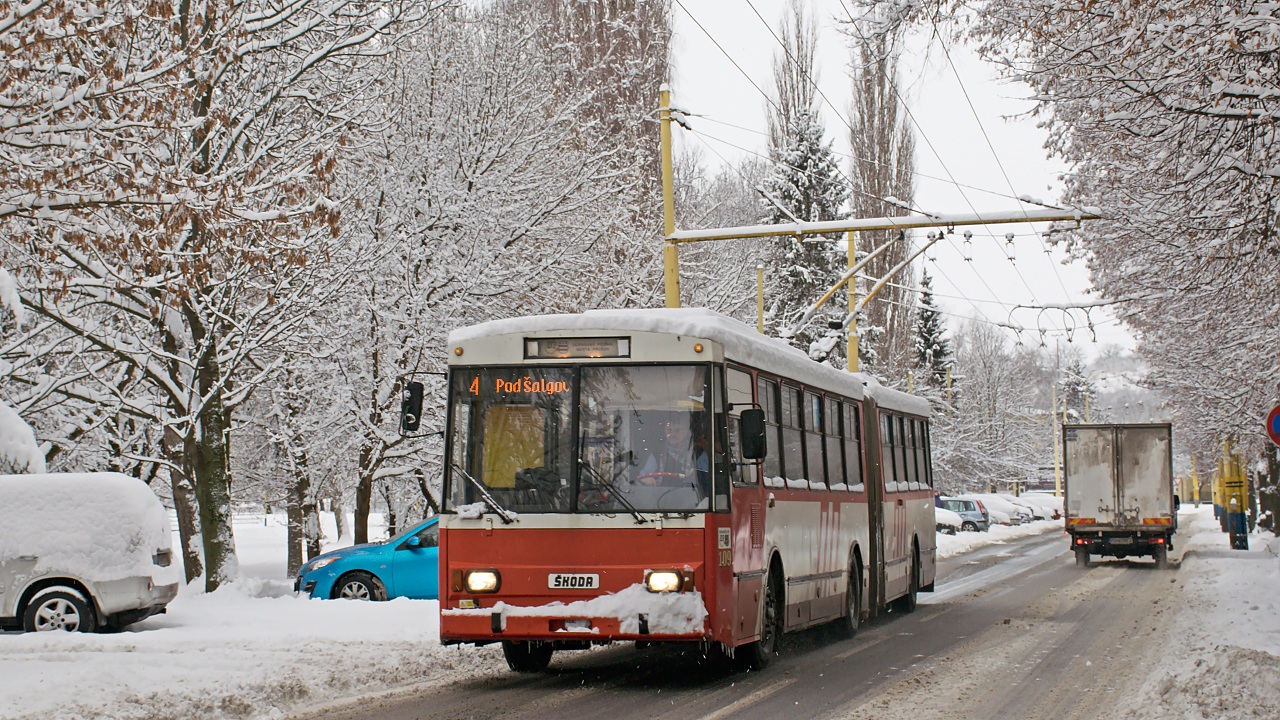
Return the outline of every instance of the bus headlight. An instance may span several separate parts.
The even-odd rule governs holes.
[[[650,571],[645,580],[647,589],[651,592],[659,593],[680,591],[683,583],[681,574],[674,570],[661,570],[657,571]]]
[[[464,586],[468,592],[477,594],[484,593],[494,593],[500,588],[500,575],[497,570],[471,570],[466,573],[464,577]]]

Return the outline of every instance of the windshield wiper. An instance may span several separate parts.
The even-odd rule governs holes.
[[[504,524],[511,524],[514,520],[510,513],[499,504],[486,489],[483,484],[471,476],[456,463],[451,463],[452,467],[471,483],[479,492],[485,504],[489,506],[503,520]]]
[[[609,488],[613,492],[613,496],[636,520],[637,524],[645,524],[649,520],[644,516],[625,498],[623,494],[616,486],[613,482],[606,480],[592,467],[580,458],[578,459],[580,469],[586,470],[594,479],[598,487],[601,486]]]

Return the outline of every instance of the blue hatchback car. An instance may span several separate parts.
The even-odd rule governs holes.
[[[313,558],[300,569],[294,589],[313,598],[330,599],[384,600],[401,597],[416,599],[438,599],[438,516],[412,526],[386,541],[357,545],[332,551]]]

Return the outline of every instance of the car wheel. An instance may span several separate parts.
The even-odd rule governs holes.
[[[967,532],[977,532],[977,527],[975,523],[971,521],[966,521],[961,525],[961,530]]]
[[[370,601],[382,601],[387,599],[385,588],[377,578],[365,572],[353,572],[343,576],[335,583],[332,595],[332,599],[344,599]]]
[[[53,587],[41,591],[30,601],[23,615],[23,627],[28,632],[41,632],[61,630],[72,632],[93,632],[97,623],[92,605],[79,591],[66,587]]]
[[[553,646],[548,643],[523,641],[504,641],[502,644],[503,654],[510,669],[515,672],[528,673],[541,672],[548,666],[554,652]]]
[[[759,640],[740,647],[735,651],[735,658],[745,670],[761,670],[767,666],[776,652],[780,635],[782,634],[784,609],[783,580],[780,565],[774,564],[765,578],[766,588]]]

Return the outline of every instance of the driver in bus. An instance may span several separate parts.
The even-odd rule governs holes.
[[[647,457],[636,477],[636,482],[641,485],[675,487],[696,487],[702,496],[706,495],[710,464],[705,439],[695,437],[690,428],[690,420],[672,420],[665,423],[662,434],[663,445]]]

